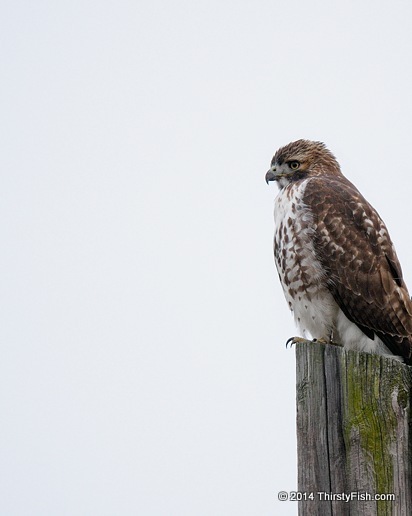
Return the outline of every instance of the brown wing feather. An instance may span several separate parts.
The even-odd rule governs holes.
[[[314,216],[314,242],[316,253],[325,270],[328,287],[337,303],[348,318],[370,337],[377,334],[394,354],[402,355],[408,363],[412,354],[412,303],[407,289],[402,277],[402,270],[386,227],[378,214],[359,192],[346,178],[326,177],[317,177],[308,182],[303,200]]]

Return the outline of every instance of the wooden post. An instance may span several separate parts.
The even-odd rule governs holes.
[[[411,463],[412,435],[411,404],[412,368],[392,358],[351,351],[332,345],[324,345],[307,341],[296,345],[296,361],[298,468],[299,516],[316,515],[326,516],[345,515],[403,515],[412,516],[412,470]],[[375,500],[375,495],[395,495],[393,500]]]

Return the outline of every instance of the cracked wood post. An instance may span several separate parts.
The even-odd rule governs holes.
[[[298,462],[298,491],[302,493],[298,506],[299,516],[316,515],[326,516],[333,515],[401,515],[410,516],[412,512],[411,442],[412,438],[410,397],[412,382],[412,368],[392,358],[351,351],[332,345],[324,345],[307,341],[296,345],[296,383]],[[359,499],[365,492],[373,498],[377,494],[395,494],[395,501],[380,501]],[[343,493],[352,496],[351,502],[340,501],[336,495]],[[313,500],[303,499],[314,493]],[[334,501],[330,493],[335,494]]]

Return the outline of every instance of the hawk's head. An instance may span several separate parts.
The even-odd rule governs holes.
[[[340,167],[336,159],[333,155],[322,142],[310,141],[301,139],[280,148],[273,157],[270,168],[265,177],[267,183],[270,181],[277,181],[279,187],[282,188],[291,182],[313,176],[326,175],[341,175]]]

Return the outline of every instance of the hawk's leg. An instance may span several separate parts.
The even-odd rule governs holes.
[[[329,336],[329,339],[322,338],[320,339],[313,339],[314,342],[318,342],[324,344],[329,344],[334,345],[339,347],[343,347],[343,344],[342,344],[338,342],[334,341],[334,332],[332,329]]]

